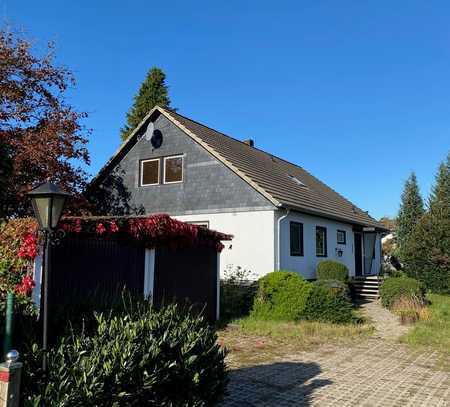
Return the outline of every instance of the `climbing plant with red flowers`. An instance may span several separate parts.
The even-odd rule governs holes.
[[[145,217],[83,217],[63,218],[58,227],[64,231],[65,235],[92,236],[104,239],[125,239],[148,248],[154,248],[164,246],[174,249],[196,246],[212,247],[219,252],[223,249],[222,241],[231,239],[231,236],[195,225],[182,222],[172,218],[164,213]],[[7,292],[15,292],[19,298],[29,297],[34,286],[32,275],[33,267],[33,262],[38,253],[38,243],[37,222],[31,218],[23,218],[21,219],[13,219],[0,224],[0,300],[4,299]]]
[[[37,222],[32,218],[24,218],[20,219],[14,219],[0,223],[0,302],[2,304],[7,292],[14,292],[19,301],[26,302],[34,286],[34,282],[32,276],[33,261],[37,254],[38,247],[37,242]]]

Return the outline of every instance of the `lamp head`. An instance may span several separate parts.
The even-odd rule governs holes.
[[[40,229],[51,230],[56,227],[61,217],[65,202],[70,195],[59,187],[58,185],[48,182],[42,184],[28,193],[31,199],[34,212],[39,224]]]

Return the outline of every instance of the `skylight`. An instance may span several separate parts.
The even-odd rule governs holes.
[[[303,187],[307,187],[307,185],[305,184],[300,180],[296,177],[290,174],[289,175],[289,176],[294,182]]]

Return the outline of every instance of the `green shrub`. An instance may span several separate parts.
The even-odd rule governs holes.
[[[313,286],[301,277],[296,272],[280,271],[276,271],[266,275],[259,280],[259,285],[257,294],[254,301],[251,317],[258,319],[273,320],[290,320],[294,321],[302,318],[306,307],[308,298]]]
[[[221,282],[220,303],[220,317],[222,321],[228,321],[236,318],[240,318],[249,314],[253,304],[257,289],[257,283],[251,281],[253,276],[251,272],[238,266],[234,268],[232,266],[228,266],[224,273],[224,278]]]
[[[450,289],[450,218],[448,210],[448,200],[446,206],[440,210],[432,210],[422,216],[409,236],[402,248],[402,258],[405,268],[405,272],[408,276],[421,282],[427,290],[437,293],[447,293]]]
[[[341,296],[349,300],[351,299],[349,287],[346,283],[338,280],[317,280],[312,283],[316,286],[325,288],[329,290],[331,294],[335,295],[336,296]]]
[[[386,279],[383,283],[380,289],[380,294],[381,302],[384,307],[389,308],[398,300],[402,297],[416,298],[422,301],[424,300],[424,291],[423,287],[420,282],[412,278],[406,277],[392,277]]]
[[[317,279],[322,280],[338,280],[344,282],[346,282],[348,278],[348,270],[346,266],[342,263],[331,260],[326,260],[318,263],[317,268]]]
[[[229,321],[236,318],[240,318],[249,314],[251,310],[257,290],[257,284],[243,284],[241,285],[224,282],[221,283],[220,304],[220,317],[222,321]]]
[[[121,315],[96,314],[96,330],[91,334],[78,333],[63,338],[49,353],[49,368],[47,382],[43,381],[40,369],[41,355],[36,344],[24,355],[23,402],[25,406],[182,406],[209,406],[221,399],[227,381],[224,361],[225,353],[216,342],[216,334],[203,319],[182,312],[175,304],[156,312],[148,303],[135,304]]]
[[[322,283],[315,283],[313,289],[310,293],[304,313],[304,319],[312,321],[327,322],[339,324],[342,323],[349,323],[354,321],[355,317],[353,316],[352,305],[344,289],[343,291],[341,286],[339,290],[331,289]]]

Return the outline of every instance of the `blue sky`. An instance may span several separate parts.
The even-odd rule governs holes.
[[[39,51],[49,39],[56,42],[57,62],[70,68],[76,76],[78,86],[70,92],[69,101],[78,109],[90,113],[85,124],[93,130],[89,146],[92,162],[89,172],[93,175],[116,150],[120,143],[119,132],[132,99],[150,67],[156,65],[166,72],[173,104],[183,114],[240,139],[253,138],[259,148],[301,165],[373,216],[395,215],[404,181],[412,170],[416,171],[423,194],[427,196],[439,162],[445,158],[450,145],[450,3],[445,1],[284,1],[127,1],[53,1],[0,0],[1,18],[17,30],[23,29]]]

